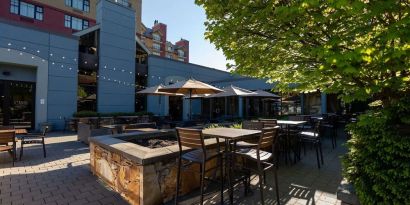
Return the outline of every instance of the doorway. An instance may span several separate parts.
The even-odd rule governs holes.
[[[180,121],[182,120],[183,112],[183,101],[182,97],[176,96],[169,96],[169,113],[171,120],[176,121]]]
[[[17,128],[32,129],[34,128],[35,104],[35,83],[29,82],[0,80],[0,125],[12,125]]]

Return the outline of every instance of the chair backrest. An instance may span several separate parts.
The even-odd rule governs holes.
[[[15,133],[14,129],[13,131],[9,130],[11,131],[1,131],[0,134],[0,144],[6,144],[10,142],[15,142]]]
[[[275,126],[277,127],[273,127],[263,128],[262,131],[259,141],[258,145],[258,149],[262,149],[271,147],[273,148],[274,146],[272,145],[276,144],[278,134],[279,126]]]
[[[314,132],[317,133],[318,136],[321,137],[322,129],[321,125],[322,121],[320,120],[318,120],[314,126]]]
[[[264,126],[264,123],[263,122],[249,121],[243,121],[242,123],[242,127],[243,129],[258,130],[262,130]]]
[[[15,129],[14,125],[10,125],[6,126],[0,126],[0,130],[14,130]]]
[[[196,149],[202,149],[204,152],[205,150],[204,140],[202,134],[202,130],[198,129],[184,128],[178,128],[180,127],[176,128],[177,132],[178,143],[181,152],[182,150],[183,145],[185,147]]]
[[[288,118],[289,120],[298,121],[304,121],[304,116],[289,116]]]
[[[263,127],[265,128],[272,127],[276,127],[277,125],[277,120],[275,119],[261,119],[258,121],[263,123]]]
[[[45,136],[49,129],[49,126],[44,126],[45,127],[42,127],[41,133],[44,137]]]

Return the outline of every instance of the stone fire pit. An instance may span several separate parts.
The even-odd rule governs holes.
[[[139,132],[95,137],[90,139],[91,171],[124,197],[130,204],[141,205],[151,205],[162,204],[174,198],[176,186],[177,160],[179,149],[176,143],[175,145],[176,135],[175,130],[168,129],[148,132]],[[199,187],[199,166],[195,165],[191,165],[188,169],[182,172],[182,183],[180,191],[182,195],[187,193]],[[210,139],[205,142],[210,149],[216,145],[216,140]],[[210,161],[208,167],[215,167],[216,161]],[[207,173],[211,175],[215,173]]]

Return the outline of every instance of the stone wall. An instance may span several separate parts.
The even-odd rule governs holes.
[[[151,205],[162,204],[173,199],[176,187],[177,163],[177,157],[173,160],[165,160],[143,165],[136,163],[120,151],[110,151],[92,142],[90,143],[91,165],[91,169],[93,173],[105,181],[111,187],[120,194],[130,203],[136,205]],[[182,183],[180,189],[181,196],[199,187],[199,166],[195,164],[185,169],[182,173],[181,178]],[[216,160],[207,163],[207,167],[215,167]],[[209,176],[216,175],[216,173],[211,171],[207,175]]]

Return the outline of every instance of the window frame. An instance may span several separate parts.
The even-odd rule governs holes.
[[[76,17],[66,14],[65,13],[64,20],[64,26],[71,29],[80,31],[85,29],[89,28],[89,21],[87,20]],[[73,24],[73,19],[77,22],[81,22],[81,29],[78,29],[76,26],[74,29]]]
[[[44,17],[44,8],[41,6],[23,1],[19,0],[10,0],[10,7],[9,12],[26,18],[30,18],[36,20],[43,21]],[[24,5],[24,7],[28,7],[26,9],[26,13],[24,12],[22,12],[22,2]],[[32,17],[30,14],[31,10],[28,8],[32,7]]]
[[[70,7],[74,9],[80,10],[84,12],[90,12],[90,0],[70,0],[65,0],[65,5]],[[81,3],[81,8],[78,7],[73,4],[74,1],[78,4],[79,3]]]

